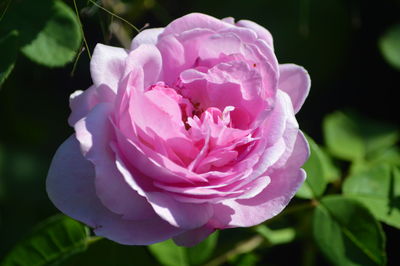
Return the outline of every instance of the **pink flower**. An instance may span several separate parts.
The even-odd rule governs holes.
[[[61,146],[54,156],[47,179],[47,190],[51,200],[62,212],[94,228],[96,234],[124,244],[145,245],[173,238],[178,245],[195,245],[217,229],[254,226],[278,214],[288,203],[305,179],[305,172],[300,168],[309,156],[308,145],[298,126],[295,116],[309,92],[310,80],[306,71],[301,67],[291,64],[278,65],[274,52],[271,34],[267,30],[253,22],[244,20],[234,23],[232,18],[220,20],[203,14],[189,14],[174,21],[164,28],[148,29],[135,36],[130,51],[100,44],[96,46],[90,65],[93,85],[85,91],[77,91],[71,95],[70,104],[72,111],[69,121],[76,131]]]

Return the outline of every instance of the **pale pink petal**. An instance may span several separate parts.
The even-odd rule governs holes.
[[[170,225],[166,222],[156,217],[149,220],[137,221],[125,220],[118,215],[110,211],[103,206],[97,197],[94,185],[94,169],[92,164],[84,158],[80,152],[79,143],[74,136],[70,136],[58,149],[52,161],[46,182],[46,186],[49,197],[56,207],[66,214],[94,228],[95,233],[122,244],[139,245],[146,245],[162,241],[184,232],[184,231]]]
[[[182,246],[190,247],[195,245],[203,241],[204,240],[211,234],[216,230],[212,227],[208,225],[206,225],[201,227],[187,231],[173,238],[174,241],[177,245]]]
[[[134,50],[130,52],[126,60],[126,64],[124,74],[123,72],[124,77],[128,76],[134,68],[141,68],[143,72],[144,89],[154,84],[158,81],[162,79],[162,75],[161,71],[162,65],[162,58],[160,52],[157,47],[151,44],[142,44]]]
[[[235,22],[234,18],[232,17],[228,17],[221,19],[221,20],[225,22],[233,25]]]
[[[125,67],[125,60],[128,54],[125,50],[121,48],[113,47],[101,44],[97,44],[94,50],[90,64],[90,69],[93,82],[95,86],[99,86],[100,84],[104,84],[108,86],[115,92],[117,91],[119,81],[122,77]]]
[[[157,41],[159,35],[163,32],[164,28],[149,28],[151,29],[146,29],[137,34],[132,41],[131,46],[131,50],[133,50],[137,48],[142,44],[149,44],[156,45]]]
[[[97,87],[93,85],[84,91],[79,90],[70,95],[70,103],[71,113],[68,119],[69,126],[73,126],[76,122],[88,114],[91,109],[97,104],[100,103],[113,102],[115,98],[115,92],[105,84],[102,84]]]
[[[215,220],[219,221],[226,220],[226,216],[230,213],[230,218],[224,227],[246,227],[258,224],[279,214],[286,206],[304,181],[306,176],[304,170],[299,168],[307,159],[309,155],[309,147],[303,135],[300,132],[296,140],[296,146],[293,153],[285,166],[271,173],[270,177],[271,181],[265,189],[255,197],[248,199],[227,200],[220,205],[214,206]]]
[[[179,202],[169,195],[165,193],[159,192],[151,192],[146,194],[147,198],[154,210],[160,217],[174,226],[185,229],[192,229],[200,227],[207,223],[210,218],[213,214],[213,209],[211,205],[207,203],[199,204]]]
[[[271,34],[268,30],[256,23],[248,20],[241,20],[236,23],[237,26],[248,28],[252,30],[256,33],[258,38],[262,39],[267,42],[267,43],[273,50],[273,39]]]
[[[295,113],[299,111],[309,93],[311,82],[310,78],[306,70],[302,67],[297,65],[291,64],[281,64],[279,67],[280,76],[279,81],[278,88],[283,91],[287,93],[290,97],[292,102]]]
[[[198,13],[191,13],[175,20],[165,27],[164,31],[161,36],[172,34],[179,34],[183,32],[197,28],[205,28],[210,29],[216,31],[229,27],[234,27],[230,24],[210,16],[204,14]]]
[[[150,191],[152,187],[144,188],[143,184],[145,181],[142,176],[139,176],[139,172],[128,170],[125,164],[121,159],[117,157],[116,163],[119,170],[123,175],[125,179],[130,185],[133,188],[141,195],[147,198],[148,201],[156,213],[163,219],[172,225],[180,228],[191,229],[199,227],[207,223],[209,219],[213,214],[211,205],[206,203],[204,204],[196,204],[180,202],[176,200],[166,193],[154,191],[156,190]]]
[[[112,109],[110,104],[99,104],[90,112],[86,118],[79,121],[75,124],[76,136],[80,143],[81,148],[86,158],[94,164],[96,177],[95,178],[96,193],[103,204],[115,213],[120,214],[127,219],[145,219],[154,216],[146,199],[138,195],[136,191],[131,188],[124,180],[121,174],[116,167],[114,155],[109,143],[113,138],[112,128],[108,117]]]

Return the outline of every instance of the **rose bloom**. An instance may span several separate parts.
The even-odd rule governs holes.
[[[95,234],[123,244],[146,245],[172,238],[179,245],[195,245],[217,229],[254,226],[281,212],[304,181],[306,175],[301,167],[309,156],[308,144],[298,126],[295,116],[309,92],[310,80],[306,71],[301,67],[291,64],[279,65],[275,56],[271,34],[258,24],[244,19],[236,23],[231,17],[221,20],[202,14],[193,13],[177,19],[164,28],[147,29],[139,33],[133,40],[129,50],[97,44],[90,65],[93,86],[84,91],[77,91],[70,96],[71,115],[68,122],[76,131],[58,149],[53,159],[47,179],[47,191],[52,202],[64,213],[92,227]]]

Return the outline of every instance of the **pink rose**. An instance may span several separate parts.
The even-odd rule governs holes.
[[[173,238],[178,245],[194,245],[217,229],[254,226],[278,214],[288,203],[305,179],[305,172],[300,168],[309,156],[308,145],[298,126],[295,116],[309,92],[310,80],[306,71],[301,67],[291,64],[278,65],[274,52],[271,34],[256,23],[244,20],[234,23],[232,18],[220,20],[203,14],[189,14],[174,21],[166,27],[144,30],[133,39],[130,50],[97,44],[90,65],[93,85],[85,91],[77,91],[71,95],[70,104],[72,111],[69,121],[76,131],[61,146],[54,156],[47,179],[47,189],[50,199],[62,212],[94,228],[96,234],[124,244],[145,245]]]

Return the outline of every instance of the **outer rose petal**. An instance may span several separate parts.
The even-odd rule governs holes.
[[[230,215],[230,220],[222,227],[247,227],[256,225],[279,214],[286,206],[304,181],[306,177],[304,170],[299,168],[307,159],[309,155],[309,147],[302,133],[299,133],[292,156],[288,161],[288,164],[272,173],[271,174],[271,182],[263,191],[253,198],[249,199],[228,200],[219,205],[214,206],[214,219],[222,225],[226,217]]]
[[[83,157],[79,149],[79,143],[73,135],[60,146],[55,155],[51,164],[46,183],[48,195],[57,208],[66,214],[93,227],[96,234],[110,239],[123,244],[140,245],[146,245],[165,240],[185,231],[171,226],[168,223],[156,217],[149,220],[138,221],[124,220],[118,215],[110,211],[103,206],[97,197],[94,186],[94,170],[92,164]]]
[[[76,122],[82,118],[87,115],[92,108],[99,103],[113,102],[115,98],[115,94],[113,90],[106,85],[103,84],[97,87],[93,85],[84,91],[79,90],[74,92],[70,97],[70,103],[71,113],[68,119],[69,125],[73,127]]]
[[[124,218],[137,220],[155,216],[145,198],[138,195],[124,180],[121,174],[118,170],[115,163],[115,159],[109,143],[113,136],[112,129],[108,116],[111,110],[111,104],[98,104],[86,117],[75,124],[76,135],[82,150],[88,160],[94,164],[95,168],[95,181],[96,192],[99,198],[104,205],[115,213],[123,215]]]
[[[183,233],[173,238],[174,241],[177,245],[189,247],[193,246],[201,242],[202,241],[215,231],[215,229],[210,226],[206,225],[205,226],[194,229]]]
[[[97,44],[94,50],[90,64],[90,69],[93,82],[95,86],[99,86],[101,84],[105,84],[109,86],[115,93],[118,87],[118,83],[121,78],[125,68],[125,60],[128,54],[125,50],[121,48],[113,47],[101,44]]]
[[[303,67],[293,64],[280,64],[279,67],[280,75],[278,87],[281,90],[286,92],[290,96],[293,106],[295,113],[299,111],[305,100],[308,94],[310,89],[311,81],[307,71]]]
[[[131,73],[132,69],[142,68],[143,70],[144,89],[160,80],[161,71],[162,65],[162,58],[160,52],[155,45],[148,44],[142,44],[136,49],[130,52],[126,60],[126,64],[125,69],[123,72],[124,76],[125,77]]]
[[[210,29],[216,31],[229,27],[234,26],[223,21],[207,15],[199,13],[191,13],[175,20],[170,23],[165,29],[161,36],[172,34],[178,34],[190,30],[198,28],[203,28]]]
[[[149,44],[156,45],[159,34],[160,34],[163,32],[164,28],[152,28],[150,29],[146,29],[142,31],[133,38],[131,45],[131,50],[133,50],[140,46],[142,44]]]
[[[271,34],[268,30],[254,22],[247,20],[241,20],[236,23],[237,26],[248,28],[254,31],[257,35],[257,37],[267,42],[271,49],[273,49],[273,39]]]

